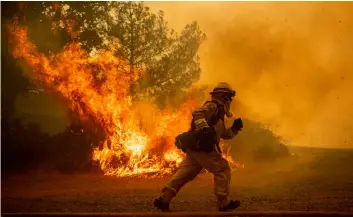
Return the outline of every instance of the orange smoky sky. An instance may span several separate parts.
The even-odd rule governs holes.
[[[202,44],[199,50],[202,72],[199,83],[212,86],[221,81],[226,81],[233,85],[237,92],[237,98],[238,102],[234,109],[235,114],[263,123],[292,144],[308,146],[353,148],[353,10],[353,2],[147,2],[153,11],[163,10],[170,27],[178,31],[186,24],[196,20],[207,36],[207,40]]]

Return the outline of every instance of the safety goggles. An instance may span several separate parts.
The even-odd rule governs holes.
[[[231,94],[225,94],[221,97],[226,101],[232,101],[234,96],[236,95],[234,93],[234,95],[230,93]]]

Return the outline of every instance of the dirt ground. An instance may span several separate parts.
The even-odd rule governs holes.
[[[245,165],[245,168],[233,171],[232,184],[232,197],[243,201],[239,211],[249,210],[254,211],[260,210],[273,211],[281,210],[294,211],[340,211],[353,212],[353,150],[312,149],[306,150],[295,150],[299,157],[272,163],[257,163]],[[118,178],[94,174],[61,175],[57,174],[24,174],[8,176],[2,175],[1,212],[152,212],[156,211],[152,205],[154,198],[158,196],[160,190],[170,177],[154,179]],[[216,211],[216,201],[213,195],[213,182],[211,174],[202,174],[183,188],[170,207],[175,211]]]

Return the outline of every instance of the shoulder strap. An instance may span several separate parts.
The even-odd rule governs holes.
[[[212,101],[207,101],[203,104],[205,105],[207,103],[213,103],[217,105],[216,110],[212,117],[211,117],[207,120],[206,120],[210,126],[212,126],[216,125],[219,119],[225,120],[224,119],[224,114],[222,114],[223,110],[223,106],[219,103],[217,101],[211,100]],[[193,118],[191,121],[191,126],[190,130],[195,130],[196,128],[195,124],[194,123]]]
[[[209,123],[210,125],[215,126],[213,125],[217,124],[218,120],[221,119],[222,119],[223,121],[224,117],[222,114],[222,110],[223,108],[221,104],[216,101],[212,100],[210,101],[208,101],[205,103],[210,102],[215,103],[217,106],[215,114],[210,118]]]

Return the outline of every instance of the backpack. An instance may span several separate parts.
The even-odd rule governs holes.
[[[190,150],[197,151],[210,152],[214,150],[214,145],[218,145],[217,142],[216,138],[216,134],[212,129],[211,131],[207,130],[195,131],[196,127],[193,120],[192,120],[191,124],[191,128],[189,131],[179,134],[175,139],[175,143],[176,147],[180,149],[184,152],[186,152],[187,148],[192,149]],[[215,112],[213,116],[208,120],[206,120],[210,126],[214,126],[218,122],[219,118],[223,120],[224,116],[222,113],[223,109],[222,105],[215,101],[208,101],[204,103],[212,102],[217,104],[217,107]]]

